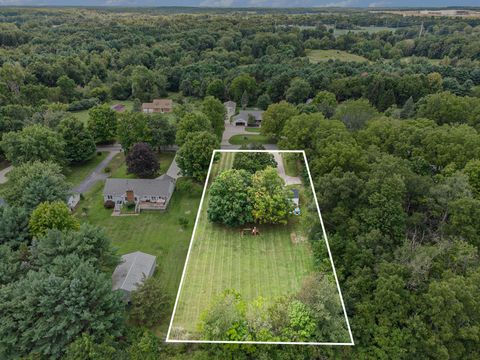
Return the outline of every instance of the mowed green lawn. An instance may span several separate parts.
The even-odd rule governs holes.
[[[111,178],[137,178],[136,174],[131,174],[127,173],[127,168],[125,160],[125,157],[123,153],[119,154],[117,160],[121,163],[114,170],[112,167],[112,171]],[[163,152],[158,155],[158,159],[160,166],[159,174],[163,174],[167,171],[171,164],[176,154],[175,152]]]
[[[230,144],[235,145],[245,145],[253,143],[261,144],[265,144],[272,143],[271,139],[265,136],[258,134],[238,134],[240,135],[235,135],[231,137],[230,136],[229,142]]]
[[[85,178],[89,176],[94,169],[105,159],[109,152],[100,152],[100,156],[97,151],[93,158],[86,162],[81,164],[71,166],[67,168],[66,173],[66,179],[71,185],[75,186],[81,183]]]
[[[177,189],[172,197],[167,212],[143,212],[139,215],[133,216],[111,217],[112,209],[104,209],[102,192],[104,183],[100,182],[90,191],[80,203],[75,214],[82,222],[86,222],[103,227],[117,249],[117,253],[120,255],[136,251],[142,251],[156,256],[158,266],[154,276],[158,277],[165,285],[167,291],[171,298],[172,311],[184,265],[186,256],[201,195],[200,185],[195,184],[196,190],[182,192]],[[168,315],[161,324],[157,324],[156,333],[162,337],[167,330],[169,319]],[[189,221],[188,227],[182,228],[178,222],[179,217],[186,217]],[[186,181],[179,178],[178,182]]]
[[[302,231],[296,217],[288,226],[259,226],[260,236],[242,235],[240,229],[231,229],[210,223],[207,218],[208,192],[203,204],[188,263],[187,270],[176,311],[173,326],[177,328],[183,328],[190,332],[195,332],[201,314],[209,305],[216,295],[227,289],[236,289],[247,300],[253,300],[261,296],[268,301],[281,296],[293,293],[298,290],[304,277],[313,271],[313,258],[307,241],[294,245],[291,240],[291,233]],[[221,159],[212,170],[212,175],[216,174],[222,169],[230,168],[233,162],[234,153],[223,153]]]
[[[311,63],[317,63],[330,60],[337,60],[347,62],[366,62],[369,60],[361,56],[344,51],[340,50],[335,50],[306,50],[306,54],[309,59]]]

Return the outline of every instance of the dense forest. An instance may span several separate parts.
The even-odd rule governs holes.
[[[0,358],[133,359],[479,359],[480,353],[480,19],[406,17],[356,10],[346,11],[171,9],[0,8],[0,164],[14,164],[9,180],[10,186],[0,185],[0,195],[9,205],[0,206]],[[138,303],[126,311],[118,295],[111,292],[110,274],[119,257],[102,228],[79,222],[63,204],[70,188],[65,179],[68,167],[95,157],[96,145],[119,141],[126,151],[142,142],[157,152],[173,144],[179,145],[179,164],[197,188],[204,180],[212,148],[218,148],[223,128],[223,100],[266,110],[261,131],[283,149],[305,149],[356,345],[352,347],[180,345],[163,343],[164,335],[152,330],[151,318],[170,319],[171,299],[162,298],[163,289],[147,281],[138,295]],[[141,103],[168,96],[176,103],[173,114],[149,117],[138,111]],[[315,243],[324,239],[320,228],[314,227],[309,236],[320,268],[326,255],[315,250]],[[134,109],[118,115],[106,104],[112,101],[131,101]],[[318,60],[327,50],[337,55],[334,59]],[[88,120],[82,123],[76,115],[88,110]],[[204,160],[200,167],[191,165],[199,155]]]

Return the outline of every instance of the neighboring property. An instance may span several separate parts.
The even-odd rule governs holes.
[[[5,206],[6,204],[5,200],[1,198],[0,199],[0,206]]]
[[[293,195],[292,200],[295,206],[295,210],[294,208],[293,213],[295,215],[300,215],[301,213],[299,206],[299,193],[298,189],[292,189]]]
[[[125,106],[121,104],[115,104],[111,106],[111,109],[117,112],[121,112],[120,113],[125,111]]]
[[[153,275],[156,267],[156,258],[155,256],[138,251],[126,254],[121,256],[122,262],[116,268],[112,275],[112,290],[121,290],[124,294],[124,298],[126,301],[130,301],[130,296],[131,292],[136,290],[138,286],[142,284],[145,280]]]
[[[239,114],[233,117],[233,121],[234,125],[239,126],[247,126],[248,124],[248,120],[249,116],[253,116],[255,119],[255,124],[253,125],[248,125],[251,126],[257,126],[257,127],[261,125],[262,118],[264,111],[260,110],[243,110],[239,112]]]
[[[173,109],[173,103],[171,99],[154,99],[153,102],[149,103],[143,103],[142,106],[142,111],[145,113],[171,113]]]
[[[135,212],[137,213],[143,210],[165,210],[175,189],[175,179],[165,174],[156,179],[107,179],[105,185],[103,193],[104,197],[104,204],[114,206],[114,212],[120,212],[121,207],[126,203],[135,203]]]
[[[223,102],[226,109],[226,113],[225,120],[226,122],[230,122],[231,117],[235,114],[236,108],[236,102],[232,101]]]

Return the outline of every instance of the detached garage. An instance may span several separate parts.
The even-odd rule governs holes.
[[[122,255],[122,262],[116,268],[112,276],[112,290],[121,290],[124,294],[124,298],[126,301],[130,301],[130,296],[131,292],[136,290],[145,280],[153,275],[156,267],[156,257],[152,255],[137,251],[135,252]]]

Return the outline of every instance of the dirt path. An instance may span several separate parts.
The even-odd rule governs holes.
[[[280,152],[275,152],[273,153],[276,163],[277,161],[277,167],[279,175],[285,180],[286,185],[290,185],[301,184],[301,180],[299,177],[295,177],[287,175],[285,171],[282,155]]]

